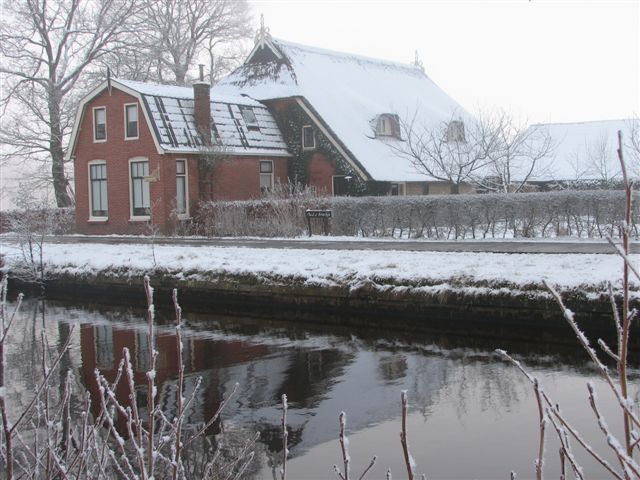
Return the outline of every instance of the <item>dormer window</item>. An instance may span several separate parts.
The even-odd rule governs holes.
[[[382,114],[377,117],[375,128],[375,132],[377,137],[391,137],[400,138],[400,129],[398,116],[394,114]]]
[[[259,131],[259,125],[255,113],[251,107],[240,107],[240,109],[243,119],[248,130],[253,131]]]
[[[307,125],[302,127],[302,143],[303,149],[307,150],[314,149],[316,145],[315,142],[315,135],[314,130],[312,126]]]
[[[458,120],[454,120],[450,121],[447,127],[446,138],[447,136],[447,142],[466,142],[465,134],[464,123]]]

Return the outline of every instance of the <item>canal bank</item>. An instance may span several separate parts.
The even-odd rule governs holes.
[[[622,261],[615,255],[591,254],[523,254],[377,251],[352,250],[334,251],[196,246],[47,244],[43,254],[47,279],[46,291],[49,298],[138,306],[145,303],[142,278],[149,275],[156,290],[156,304],[161,307],[169,304],[173,287],[178,289],[181,303],[186,311],[242,314],[320,324],[366,326],[407,330],[460,330],[467,334],[484,335],[490,324],[493,336],[497,327],[504,330],[504,336],[527,338],[545,335],[553,342],[555,332],[568,329],[557,306],[543,284],[543,280],[561,292],[569,308],[575,311],[582,327],[589,333],[609,332],[611,328],[611,309],[607,295],[608,281],[619,292]],[[3,246],[8,266],[17,265],[18,248]],[[633,298],[638,298],[638,285],[633,283]]]

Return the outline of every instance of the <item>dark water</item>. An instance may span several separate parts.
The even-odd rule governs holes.
[[[255,460],[247,478],[273,479],[269,458],[281,456],[280,397],[285,392],[289,399],[289,479],[336,478],[332,465],[340,463],[338,414],[346,412],[353,474],[357,479],[374,454],[379,460],[368,478],[383,478],[388,467],[396,478],[406,478],[400,442],[400,392],[407,389],[410,403],[409,440],[418,471],[432,478],[507,478],[513,469],[520,478],[533,478],[538,445],[537,408],[530,383],[512,366],[501,361],[491,352],[498,347],[511,351],[527,366],[586,439],[612,462],[587,401],[586,381],[593,380],[600,395],[601,408],[611,427],[619,433],[621,420],[611,397],[586,360],[586,354],[572,345],[543,344],[536,342],[537,333],[532,331],[531,342],[508,343],[496,338],[472,339],[459,334],[405,335],[394,331],[339,329],[256,319],[185,314],[184,342],[187,391],[191,390],[199,376],[203,380],[188,422],[194,424],[210,418],[237,381],[240,388],[209,433],[218,441],[233,441],[260,431]],[[9,384],[8,398],[16,410],[28,400],[30,388],[38,377],[39,332],[44,328],[53,349],[75,324],[70,355],[65,358],[65,366],[74,370],[78,381],[95,393],[94,368],[100,369],[108,378],[114,374],[124,346],[131,349],[137,380],[142,383],[150,362],[146,353],[149,340],[141,312],[120,307],[75,307],[59,303],[30,301],[25,304],[14,327],[7,359]],[[158,402],[169,415],[175,408],[177,361],[175,339],[168,313],[158,312]],[[546,475],[558,477],[558,442],[551,428],[547,433]],[[574,441],[575,453],[591,479],[607,476],[602,469],[584,456]],[[638,388],[637,369],[633,370],[632,392]]]

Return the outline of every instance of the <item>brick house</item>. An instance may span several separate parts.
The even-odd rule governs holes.
[[[235,199],[241,200],[255,198],[278,183],[286,183],[288,151],[272,115],[264,105],[247,97],[226,95],[211,99],[209,85],[199,81],[191,88],[160,85],[113,79],[104,82],[87,95],[79,104],[67,156],[74,161],[76,202],[76,229],[81,234],[139,233],[148,231],[151,225],[163,230],[170,229],[174,223],[192,216],[200,200]]]

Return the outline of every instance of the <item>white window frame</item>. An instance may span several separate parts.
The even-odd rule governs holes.
[[[134,215],[133,194],[133,180],[131,170],[131,164],[139,162],[147,162],[149,173],[150,171],[150,163],[148,157],[133,157],[128,160],[128,172],[127,172],[129,180],[129,203],[130,221],[146,221],[151,219],[151,215]],[[143,182],[147,182],[149,186],[149,209],[151,210],[152,206],[151,195],[151,186],[147,179],[143,179]]]
[[[123,105],[124,125],[124,137],[125,141],[130,140],[139,140],[140,124],[140,115],[139,108],[137,103],[126,103]],[[127,136],[128,130],[127,107],[131,106],[136,106],[137,120],[136,122],[137,126],[136,137],[131,137]]]
[[[98,107],[93,107],[92,112],[92,134],[94,143],[105,143],[108,137],[107,120],[107,110],[106,106],[96,106]],[[105,123],[104,121],[105,129],[105,139],[96,139],[96,110],[104,110],[105,114]]]
[[[176,209],[177,207],[177,180],[178,176],[177,169],[177,162],[184,162],[184,173],[180,176],[184,176],[185,182],[185,213],[178,213],[177,216],[180,219],[186,219],[190,218],[189,201],[189,184],[188,167],[188,163],[187,159],[183,158],[177,158],[176,161]]]
[[[269,175],[271,184],[270,191],[272,191],[275,185],[274,172],[274,164],[273,160],[264,160],[260,159],[259,162],[259,184],[260,192],[263,196],[266,193],[270,193],[267,191],[263,191],[262,183],[261,181],[263,176]],[[271,172],[262,172],[261,167],[263,163],[271,163]]]
[[[406,182],[391,182],[391,187],[389,193],[390,196],[395,196],[391,194],[391,189],[393,188],[393,184],[398,186],[398,194],[397,196],[406,196]]]
[[[301,142],[303,150],[312,150],[316,148],[316,143],[315,130],[312,125],[304,125],[302,126],[301,137]],[[309,128],[312,130],[313,136],[312,135],[313,141],[313,145],[311,146],[305,146],[305,136],[304,134],[305,128]]]
[[[109,205],[108,184],[109,183],[108,179],[109,177],[107,171],[107,177],[106,181],[107,187],[107,216],[93,216],[93,193],[92,189],[91,166],[94,165],[105,165],[106,168],[107,162],[104,160],[92,160],[87,163],[88,194],[89,216],[89,222],[102,222],[108,220]]]

